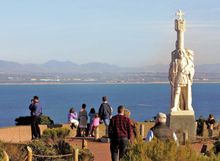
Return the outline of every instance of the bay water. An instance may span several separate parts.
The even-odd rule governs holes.
[[[82,102],[87,105],[87,111],[89,112],[91,107],[94,107],[97,112],[102,101],[102,96],[108,96],[109,100],[109,104],[113,107],[114,114],[117,114],[117,108],[120,104],[126,106],[131,112],[131,117],[137,121],[152,120],[155,115],[159,112],[169,113],[170,101],[170,84],[61,84],[56,85],[0,85],[0,127],[15,125],[14,119],[20,116],[27,116],[31,113],[28,108],[32,97],[36,95],[40,97],[40,101],[43,107],[43,113],[51,117],[55,123],[67,123],[67,114],[70,107],[74,107],[78,111],[80,110]],[[192,87],[193,97],[193,107],[197,118],[201,115],[207,118],[210,113],[214,114],[216,120],[219,120],[220,114],[220,83],[194,83]]]

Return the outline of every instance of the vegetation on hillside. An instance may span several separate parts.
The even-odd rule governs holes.
[[[130,145],[129,149],[125,156],[123,157],[122,161],[162,161],[160,160],[167,161],[219,161],[220,159],[220,155],[215,155],[213,150],[210,152],[208,156],[203,155],[196,152],[191,148],[190,144],[183,146],[177,146],[175,142],[163,142],[159,140],[155,139],[151,142],[145,143],[142,139],[138,139],[133,145]]]

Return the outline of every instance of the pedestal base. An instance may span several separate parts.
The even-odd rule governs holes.
[[[188,136],[188,140],[191,142],[195,141],[196,137],[196,125],[195,116],[193,111],[174,111],[176,112],[171,112],[169,116],[167,122],[169,127],[173,130],[174,130],[178,138],[180,143],[184,143],[182,142],[186,141],[184,137]]]

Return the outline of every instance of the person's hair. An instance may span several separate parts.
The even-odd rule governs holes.
[[[85,109],[86,109],[86,104],[82,104],[82,108]]]
[[[93,108],[91,108],[90,111],[90,113],[95,113],[95,109]]]
[[[108,96],[103,96],[102,99],[103,103],[105,100],[106,102],[108,98],[106,97]]]
[[[128,109],[124,109],[124,116],[126,117],[130,117],[131,113]]]
[[[75,109],[74,108],[70,108],[69,113],[74,113],[75,111]]]
[[[125,107],[123,105],[119,105],[121,106],[118,106],[118,113],[120,114],[124,112]]]
[[[156,120],[161,123],[166,123],[166,114],[159,112],[157,115],[157,119]]]
[[[39,97],[37,96],[33,96],[33,100],[39,100]]]
[[[95,115],[95,118],[98,118],[99,116],[97,112]]]

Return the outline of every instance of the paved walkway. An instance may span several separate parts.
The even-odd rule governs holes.
[[[85,141],[87,141],[87,143],[88,149],[93,153],[95,158],[94,158],[95,160],[93,161],[111,161],[110,148],[110,144],[108,143],[103,143],[95,141],[91,140],[93,139],[89,139]],[[70,144],[76,147],[81,147],[82,145],[82,139],[80,138],[71,138],[67,139]]]

